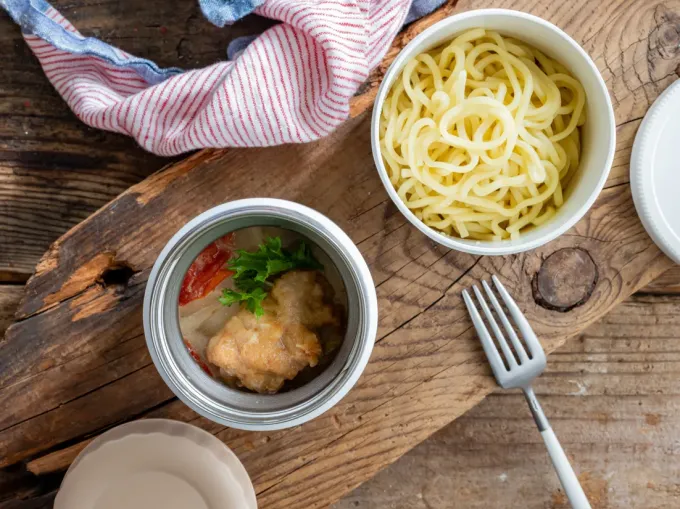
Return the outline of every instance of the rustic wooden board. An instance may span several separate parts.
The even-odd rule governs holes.
[[[23,285],[0,285],[0,339],[4,337],[5,332],[13,320],[14,316],[24,292],[24,288]]]
[[[0,338],[4,338],[5,331],[11,324],[14,320],[14,317],[24,293],[25,289],[23,285],[11,284],[0,284]],[[645,295],[667,297],[680,295],[680,266],[674,265],[655,279],[638,291],[637,295],[643,296]],[[643,314],[639,305],[636,309],[636,316]],[[638,299],[639,302],[648,302],[643,299]],[[59,468],[63,468],[62,464]]]
[[[359,118],[328,139],[310,145],[258,150],[203,152],[169,168],[134,187],[59,240],[43,258],[20,309],[18,322],[11,327],[0,349],[0,406],[11,410],[0,416],[0,457],[6,465],[71,446],[117,422],[143,415],[171,417],[194,422],[219,435],[240,455],[254,480],[262,507],[325,506],[482,399],[494,387],[458,295],[461,288],[491,273],[499,273],[508,283],[551,351],[672,264],[653,246],[637,221],[627,185],[628,159],[635,130],[649,103],[673,80],[678,61],[671,31],[676,29],[678,4],[612,1],[599,3],[577,2],[555,6],[548,2],[507,2],[506,6],[533,11],[565,28],[590,51],[603,72],[616,103],[620,139],[613,173],[594,210],[568,234],[534,253],[511,257],[482,259],[441,250],[404,223],[382,189],[371,163],[367,118]],[[379,341],[364,377],[345,400],[326,415],[298,429],[264,435],[227,430],[199,418],[174,399],[150,363],[141,335],[140,308],[143,284],[158,251],[179,226],[205,208],[230,199],[256,195],[275,196],[298,200],[329,215],[351,235],[370,263],[378,288],[381,308]],[[553,252],[580,254],[586,250],[598,270],[598,284],[584,304],[564,314],[537,305],[530,282]],[[126,264],[135,272],[129,281],[111,285],[117,278],[103,273]],[[542,296],[542,300],[564,301],[563,295]],[[261,177],[274,160],[278,168]],[[461,8],[469,8],[473,2],[461,2]]]
[[[680,266],[676,265],[664,273],[645,287],[640,290],[643,293],[662,295],[675,294],[680,294]]]
[[[677,446],[680,422],[680,295],[665,296],[637,294],[624,302],[552,354],[546,371],[536,382],[535,389],[556,433],[580,474],[581,483],[594,509],[621,509],[625,508],[668,509],[679,507],[680,452]],[[396,462],[346,496],[334,509],[380,509],[384,508],[447,509],[454,507],[469,509],[569,509],[568,504],[522,395],[496,390],[477,406],[406,454]]]

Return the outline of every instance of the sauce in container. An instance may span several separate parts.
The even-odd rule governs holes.
[[[281,228],[253,226],[230,233],[208,245],[192,263],[183,280],[179,300],[179,317],[182,336],[191,356],[207,374],[233,387],[260,392],[279,392],[302,386],[320,373],[332,360],[342,341],[346,327],[347,294],[340,274],[331,260],[323,251],[298,233]],[[237,259],[240,252],[254,253],[271,238],[281,242],[282,252],[290,254],[304,243],[318,269],[310,270],[291,269],[274,275],[265,287],[273,294],[278,293],[273,288],[283,285],[282,278],[298,283],[298,292],[288,296],[294,301],[268,305],[273,299],[266,299],[264,304],[275,312],[288,305],[298,306],[301,299],[309,308],[310,302],[327,312],[326,323],[302,328],[305,333],[312,333],[316,338],[311,340],[321,348],[321,355],[313,355],[297,369],[293,369],[293,376],[287,376],[282,387],[280,377],[275,375],[277,361],[289,361],[292,354],[285,347],[285,341],[297,343],[297,338],[285,334],[285,327],[273,342],[266,343],[258,330],[243,331],[247,336],[247,345],[238,342],[239,338],[229,337],[229,346],[237,349],[235,363],[255,362],[269,374],[262,376],[262,370],[257,375],[270,381],[258,389],[256,382],[235,375],[209,357],[209,345],[218,346],[220,337],[224,336],[225,326],[240,313],[248,315],[242,304],[225,305],[219,301],[224,291],[236,290],[232,271],[227,268],[228,263]],[[303,294],[311,289],[307,281],[313,276],[320,283],[311,285],[322,292],[318,297],[323,303]],[[272,322],[278,325],[281,321],[270,316],[269,308],[261,323],[262,327]],[[257,359],[243,358],[245,348],[252,354],[257,354]],[[289,327],[294,335],[298,327]],[[291,362],[284,362],[286,368]]]

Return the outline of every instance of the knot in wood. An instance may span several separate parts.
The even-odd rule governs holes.
[[[587,302],[593,292],[599,277],[597,266],[588,252],[580,248],[564,248],[553,253],[545,259],[532,281],[533,296],[536,303],[545,308],[561,312],[566,312]]]
[[[663,5],[659,5],[655,10],[654,19],[656,25],[650,34],[648,39],[649,49],[661,56],[662,59],[669,60],[674,58],[680,50],[680,16]]]

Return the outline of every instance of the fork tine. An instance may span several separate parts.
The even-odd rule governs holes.
[[[517,366],[517,362],[504,336],[490,310],[483,296],[477,286],[473,284],[473,290],[480,305],[489,323],[500,346],[508,365],[512,368]]]
[[[492,290],[486,281],[482,281],[482,284],[485,291],[503,325],[505,330],[510,338],[515,351],[519,357],[521,363],[526,362],[528,359],[525,349],[508,319],[505,313]]]
[[[492,278],[494,284],[525,341],[532,355],[532,358],[545,358],[545,354],[541,345],[531,327],[514,300],[504,287],[498,278],[494,275]]]
[[[467,290],[463,290],[462,294],[468,311],[481,342],[485,353],[491,366],[493,372],[497,379],[500,373],[507,371],[499,352],[490,336],[482,319]]]

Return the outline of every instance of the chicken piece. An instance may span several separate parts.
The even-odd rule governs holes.
[[[315,366],[322,352],[321,346],[316,335],[300,323],[283,323],[274,315],[268,313],[258,318],[248,310],[243,309],[228,321],[222,331],[211,339],[207,349],[207,360],[223,369],[223,375],[237,378],[243,386],[260,393],[274,393],[279,390],[285,381],[294,378],[305,366]]]
[[[285,274],[276,280],[269,297],[276,302],[267,304],[277,306],[273,310],[282,321],[289,323],[299,322],[310,329],[316,329],[325,325],[339,325],[339,319],[331,303],[333,289],[323,275],[317,271],[293,270]]]
[[[311,331],[325,325],[338,324],[339,320],[332,305],[327,303],[332,288],[322,275],[315,271],[289,271],[276,280],[269,295],[263,302],[265,314],[259,318],[246,309],[242,309],[226,323],[222,330],[210,340],[207,350],[207,360],[220,368],[227,378],[236,378],[241,385],[261,393],[274,393],[280,389],[285,380],[291,380],[303,369],[308,366],[313,367],[318,363],[322,348],[317,335]]]

